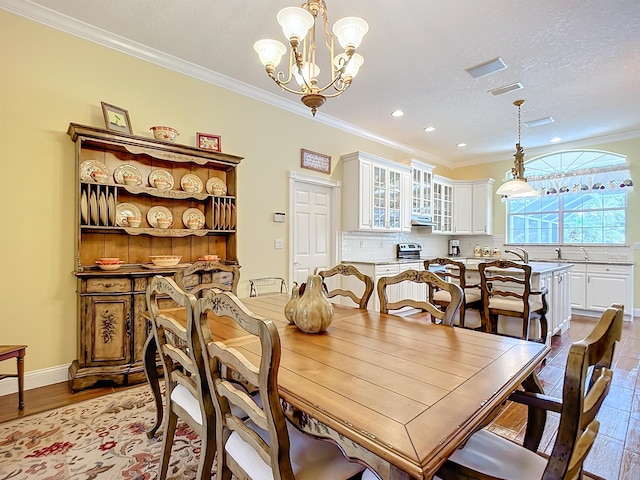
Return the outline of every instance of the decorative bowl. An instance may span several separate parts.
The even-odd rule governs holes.
[[[179,133],[177,130],[171,127],[163,126],[154,126],[149,129],[152,130],[153,134],[156,139],[170,142],[174,142]]]
[[[118,260],[115,262],[108,261],[106,262],[99,260],[95,262],[101,270],[107,271],[111,271],[116,270],[120,268],[124,262],[120,260]]]
[[[117,257],[102,257],[96,261],[96,263],[107,264],[118,264],[123,262]]]
[[[177,265],[181,261],[181,256],[177,255],[156,255],[149,257],[151,261],[154,265],[159,266],[168,267]]]
[[[201,261],[219,261],[220,259],[221,258],[217,255],[215,255],[207,254],[207,255],[200,256],[198,260]]]

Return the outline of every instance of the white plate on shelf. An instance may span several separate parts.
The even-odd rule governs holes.
[[[147,214],[147,219],[149,224],[154,228],[158,228],[157,220],[160,218],[164,218],[168,219],[173,224],[173,217],[171,211],[167,207],[161,206],[155,206],[150,208]]]
[[[105,164],[97,160],[88,160],[81,163],[80,168],[80,177],[82,181],[95,182],[91,174],[95,171],[103,174],[108,175],[109,171]]]
[[[91,191],[89,204],[90,208],[89,211],[91,219],[91,225],[99,225],[99,214],[97,200],[96,196],[95,191]]]
[[[81,211],[82,223],[84,224],[88,224],[89,222],[88,207],[88,202],[86,190],[82,189],[81,200]]]
[[[109,222],[111,226],[115,226],[116,224],[116,210],[114,197],[112,192],[110,192],[107,197],[108,211]]]
[[[188,229],[187,224],[189,220],[195,220],[199,221],[202,226],[199,229],[203,228],[205,223],[205,217],[203,213],[199,209],[195,208],[189,208],[185,210],[182,216],[182,220],[185,227]]]
[[[136,178],[138,182],[142,182],[142,175],[138,168],[133,165],[129,164],[125,164],[117,167],[114,171],[113,176],[116,183],[121,184],[125,184],[124,175],[130,175]]]
[[[191,182],[196,188],[195,193],[199,193],[203,191],[204,186],[202,181],[197,175],[193,174],[186,174],[181,177],[180,183],[182,190],[185,190],[185,184]]]
[[[120,226],[124,226],[122,222],[129,216],[142,218],[141,212],[137,206],[133,204],[129,203],[121,203],[116,206],[116,225]]]
[[[108,211],[106,197],[104,192],[100,192],[98,199],[99,212],[100,222],[101,225],[106,226],[108,225]]]
[[[160,169],[156,169],[150,173],[148,178],[150,186],[155,187],[155,179],[161,179],[167,181],[169,185],[168,189],[172,189],[174,184],[174,179],[172,175],[168,171]]]
[[[212,177],[207,180],[206,185],[206,189],[209,194],[214,195],[223,196],[221,195],[226,195],[227,191],[227,186],[222,179],[216,177]]]

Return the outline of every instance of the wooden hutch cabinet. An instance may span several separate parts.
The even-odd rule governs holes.
[[[102,380],[108,380],[120,385],[133,384],[145,381],[142,355],[144,344],[150,330],[143,316],[147,308],[145,293],[151,278],[157,274],[170,275],[204,255],[218,255],[224,263],[238,264],[236,232],[236,169],[242,157],[71,123],[67,132],[76,145],[76,215],[77,241],[75,274],[77,279],[79,333],[77,358],[68,369],[71,391],[83,390]],[[181,255],[181,263],[174,267],[160,269],[149,262],[150,255]],[[103,271],[94,263],[102,257],[118,257],[125,263],[116,271]],[[159,228],[157,212],[172,219],[172,225],[167,228]],[[160,176],[171,184],[164,191],[156,187],[154,180]],[[141,217],[140,226],[128,226],[128,215]],[[193,217],[203,220],[201,224],[187,224]],[[130,183],[123,182],[124,174]],[[188,188],[187,180],[194,186]]]

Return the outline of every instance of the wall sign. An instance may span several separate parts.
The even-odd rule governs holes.
[[[326,155],[304,149],[301,149],[301,167],[318,171],[329,174],[331,173],[331,156]]]

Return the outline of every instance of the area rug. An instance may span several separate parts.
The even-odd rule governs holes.
[[[157,477],[159,459],[162,447],[161,436],[148,440],[146,433],[155,420],[155,407],[149,386],[143,385],[134,388],[12,421],[0,425],[0,480],[36,479],[41,480],[109,480],[114,479],[151,480]],[[184,424],[177,429],[172,452],[168,475],[171,480],[190,480],[195,478],[200,449],[200,437]]]

